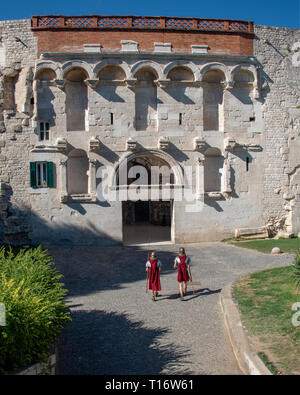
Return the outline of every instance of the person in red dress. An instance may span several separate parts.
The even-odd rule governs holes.
[[[155,301],[155,297],[159,296],[158,291],[161,291],[160,274],[161,267],[161,263],[159,259],[157,257],[155,252],[152,252],[147,262],[146,263],[146,271],[148,272],[149,278],[149,288],[152,292],[152,300]]]
[[[186,255],[185,250],[182,246],[179,250],[179,255],[175,258],[174,263],[174,269],[178,268],[177,281],[179,284],[179,289],[181,300],[184,300],[184,296],[186,295],[187,287],[187,283],[190,279],[189,274],[190,262],[191,262],[190,258]]]

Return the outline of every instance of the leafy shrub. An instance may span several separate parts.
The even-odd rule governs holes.
[[[294,280],[296,284],[297,289],[300,293],[300,253],[297,253],[296,257],[295,258],[294,263],[292,267],[292,273]]]
[[[6,326],[0,326],[0,374],[15,368],[22,367],[32,363],[43,361],[49,354],[50,349],[54,344],[61,330],[70,318],[63,300],[66,292],[60,280],[62,276],[54,269],[52,259],[41,247],[24,250],[20,250],[16,255],[9,249],[2,247],[0,251],[0,302],[4,304],[6,316]]]

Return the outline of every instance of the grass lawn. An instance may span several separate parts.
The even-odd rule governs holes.
[[[270,239],[246,240],[240,240],[240,241],[233,239],[227,241],[227,243],[240,247],[244,248],[253,249],[259,251],[263,253],[270,253],[274,247],[279,247],[283,253],[297,253],[300,249],[300,238],[292,238],[290,239],[280,239],[276,240]]]
[[[255,348],[258,353],[262,353],[275,369],[274,373],[281,374],[289,374],[300,375],[300,326],[296,327],[292,324],[292,316],[296,313],[292,309],[293,304],[300,301],[300,296],[297,292],[291,275],[292,267],[283,267],[281,268],[269,269],[246,276],[236,282],[234,288],[234,297],[238,303],[243,323],[248,331]]]

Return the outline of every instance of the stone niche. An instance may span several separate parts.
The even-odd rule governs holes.
[[[217,148],[208,148],[204,154],[205,155],[204,168],[204,192],[208,193],[211,192],[221,192],[222,186],[222,172],[224,164],[224,159],[219,149]]]
[[[36,89],[36,105],[37,119],[41,121],[46,121],[51,123],[55,116],[54,108],[53,104],[55,97],[55,91],[52,82],[55,80],[56,76],[55,72],[51,69],[42,69],[37,73],[36,78],[37,82]]]
[[[135,127],[137,131],[144,130],[157,130],[158,123],[157,120],[157,87],[154,82],[158,78],[152,70],[147,68],[143,68],[136,73],[137,82],[135,86]]]
[[[224,129],[224,112],[223,89],[223,82],[225,81],[225,77],[224,73],[219,70],[211,70],[206,72],[203,78],[203,126],[205,131],[209,130],[218,131],[218,130],[223,131]]]
[[[234,83],[233,87],[230,91],[228,107],[229,113],[231,114],[230,121],[232,126],[240,131],[246,131],[255,124],[255,118],[253,98],[254,93],[253,90],[254,78],[253,74],[246,70],[240,70],[234,74]]]
[[[87,87],[84,82],[88,77],[85,71],[78,67],[76,67],[67,72],[65,77],[66,81],[65,86],[66,99],[65,104],[67,124],[67,131],[84,131],[86,128],[86,121],[88,105],[88,96]]]
[[[69,155],[67,162],[67,191],[69,195],[86,194],[88,193],[88,179],[89,161],[86,152],[80,149],[74,149]]]

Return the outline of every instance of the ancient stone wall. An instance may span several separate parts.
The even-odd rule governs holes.
[[[296,43],[300,41],[299,30],[255,26],[254,57],[248,36],[220,33],[182,34],[186,39],[178,40],[180,33],[173,31],[165,33],[153,31],[98,31],[79,29],[75,31],[38,30],[33,32],[29,20],[0,22],[0,182],[0,230],[3,241],[27,242],[29,236],[34,242],[69,244],[110,244],[122,241],[122,203],[112,201],[98,202],[96,198],[96,169],[102,165],[117,167],[119,160],[125,161],[134,153],[142,159],[157,158],[172,166],[177,186],[181,186],[181,168],[186,165],[193,166],[193,178],[201,180],[196,187],[200,206],[185,201],[173,203],[172,238],[173,242],[188,242],[220,239],[233,236],[236,228],[255,228],[270,224],[296,233],[300,231],[300,180],[299,63]],[[52,162],[50,188],[30,187],[30,162]],[[210,48],[198,53],[191,47],[196,44],[208,44]],[[42,140],[39,135],[41,122],[49,138]],[[62,53],[38,55],[41,51],[71,51]],[[99,44],[115,53],[100,52]]]
[[[299,145],[300,117],[300,65],[298,53],[292,49],[300,42],[300,34],[299,30],[262,26],[255,26],[256,39],[254,45],[254,53],[259,63],[260,69],[260,78],[264,87],[262,91],[262,106],[264,129],[264,155],[265,169],[263,181],[263,194],[262,198],[264,218],[265,223],[270,221],[282,223],[281,218],[287,218],[285,225],[286,229],[298,233],[300,229],[299,225],[291,227],[291,201],[296,198],[296,191],[292,192],[291,176],[300,165],[299,151],[297,149]]]
[[[31,136],[33,132],[31,125],[31,118],[33,114],[33,95],[32,91],[33,71],[37,54],[37,41],[30,28],[30,20],[18,20],[14,21],[0,21],[0,30],[2,53],[0,63],[0,141],[1,148],[0,161],[1,187],[1,227],[3,240],[7,242],[13,241],[22,243],[26,242],[29,229],[30,204],[29,189],[29,177],[28,168]]]

